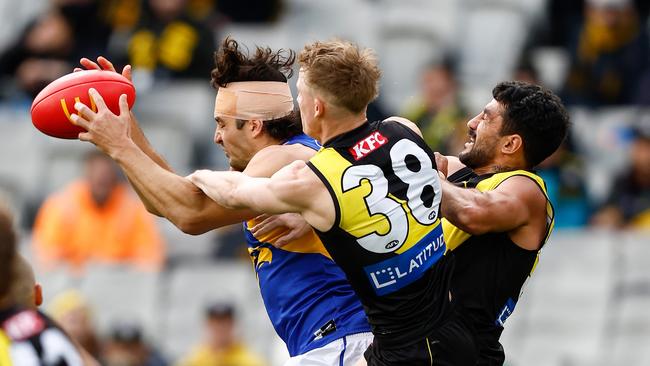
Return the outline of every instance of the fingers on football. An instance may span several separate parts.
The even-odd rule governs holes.
[[[103,98],[96,89],[92,88],[90,88],[88,92],[90,97],[93,101],[97,107],[97,110],[103,109],[107,109],[107,107],[103,99]]]
[[[84,104],[80,102],[76,102],[74,105],[75,110],[76,109],[78,117],[82,117],[88,120],[91,120],[95,114],[89,107]],[[73,116],[75,115],[71,115],[71,119],[74,120]]]
[[[121,94],[119,98],[120,117],[121,116],[129,116],[130,112],[126,94]]]
[[[99,65],[93,61],[87,58],[81,58],[80,63],[82,66],[89,70],[95,69],[97,70],[101,69]]]
[[[98,64],[102,67],[103,70],[111,71],[115,72],[116,71],[114,66],[109,60],[102,56],[99,56],[97,59]]]
[[[123,68],[122,73],[122,75],[130,81],[132,81],[132,69],[131,65],[127,65]]]
[[[80,127],[86,130],[88,130],[90,125],[90,122],[79,114],[71,114],[70,117],[71,122],[75,125]]]

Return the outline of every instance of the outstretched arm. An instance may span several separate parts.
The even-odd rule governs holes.
[[[231,208],[246,208],[270,214],[277,214],[289,212],[301,212],[304,207],[303,202],[290,195],[292,189],[296,193],[303,190],[299,187],[302,182],[299,176],[299,169],[307,169],[304,161],[296,161],[279,171],[270,178],[254,178],[239,172],[218,172],[206,170],[199,170],[189,176],[189,180],[220,205]]]
[[[278,214],[290,212],[300,213],[310,225],[319,230],[324,231],[329,230],[334,222],[335,216],[334,204],[328,191],[319,179],[311,170],[304,161],[296,161],[281,169],[270,178],[254,178],[238,172],[215,172],[200,170],[187,177],[216,202],[227,207],[238,208],[245,208],[269,214]]]
[[[136,190],[149,207],[150,212],[159,214],[167,218],[186,233],[199,234],[221,226],[236,223],[255,216],[257,212],[247,211],[234,211],[218,206],[190,182],[184,178],[175,174],[158,164],[142,150],[137,145],[130,137],[131,114],[124,94],[120,98],[120,115],[115,115],[107,108],[100,94],[92,88],[89,93],[97,105],[97,112],[78,102],[75,107],[79,113],[71,116],[73,122],[88,131],[79,134],[79,140],[91,142],[115,160],[123,170]]]

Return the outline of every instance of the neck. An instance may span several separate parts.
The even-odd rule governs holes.
[[[501,164],[491,164],[485,166],[474,169],[473,168],[474,171],[477,175],[492,174],[507,172],[522,169],[524,168],[516,168]]]
[[[319,141],[323,144],[335,137],[350,131],[362,125],[367,119],[364,111],[364,113],[337,118],[324,118],[321,122],[321,131]]]
[[[279,145],[283,143],[285,141],[281,141],[273,138],[267,135],[265,135],[265,136],[259,139],[254,140],[253,144],[255,154],[261,150],[267,147],[275,145]]]

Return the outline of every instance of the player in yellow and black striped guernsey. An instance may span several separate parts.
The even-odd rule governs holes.
[[[530,170],[553,153],[567,134],[568,116],[559,98],[549,91],[534,85],[516,82],[505,82],[496,86],[493,91],[494,98],[481,113],[468,122],[469,140],[458,159],[437,157],[442,172],[448,161],[448,181],[442,181],[443,192],[442,205],[444,233],[448,246],[453,252],[456,262],[452,284],[452,294],[456,299],[463,317],[470,322],[476,333],[480,353],[478,365],[504,365],[505,355],[499,340],[506,319],[512,314],[524,284],[534,270],[542,247],[550,237],[554,221],[554,210],[548,198],[544,181]]]
[[[454,312],[449,299],[449,285],[453,264],[446,255],[439,212],[441,187],[433,153],[427,146],[412,123],[401,119],[367,123],[365,114],[368,103],[376,97],[380,72],[372,54],[343,40],[308,44],[299,56],[301,67],[298,82],[300,111],[305,132],[323,143],[323,147],[308,163],[296,162],[268,178],[253,178],[237,172],[197,171],[188,178],[219,204],[235,208],[248,208],[267,213],[298,212],[314,227],[333,260],[342,268],[365,308],[375,339],[364,355],[369,365],[475,365],[476,353],[471,335]]]

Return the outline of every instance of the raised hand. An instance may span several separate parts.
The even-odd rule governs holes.
[[[97,63],[87,58],[80,58],[80,64],[87,70],[104,70],[108,71],[117,72],[113,64],[109,60],[102,56],[97,57]],[[132,71],[130,65],[126,65],[120,74],[132,82]],[[85,70],[78,67],[74,69],[74,72]]]
[[[87,131],[79,134],[78,138],[83,141],[91,142],[108,155],[114,158],[117,153],[132,141],[130,138],[130,120],[131,116],[125,93],[120,95],[119,102],[120,111],[119,115],[114,115],[106,105],[102,97],[95,89],[91,88],[89,91],[89,95],[96,105],[97,112],[93,112],[90,108],[82,103],[75,103],[75,108],[78,114],[72,114],[71,119],[73,123]]]

